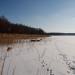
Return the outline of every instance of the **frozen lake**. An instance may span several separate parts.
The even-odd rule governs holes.
[[[10,45],[0,45],[0,67],[1,65],[0,71],[2,71],[2,74],[3,75],[75,75],[75,36],[53,36],[51,37],[50,37],[43,39],[40,41],[32,42],[29,40],[23,41]],[[9,47],[13,48],[8,52],[6,52],[6,51],[8,47]],[[3,70],[2,70],[2,66],[3,66]],[[3,62],[4,63],[4,67],[3,64]],[[5,62],[4,60],[5,58]]]

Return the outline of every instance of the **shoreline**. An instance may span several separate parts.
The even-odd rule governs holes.
[[[47,35],[41,35],[29,34],[13,34],[9,33],[11,34],[5,33],[0,33],[0,44],[4,44],[7,43],[8,44],[17,42],[15,41],[18,40],[26,40],[30,39],[30,40],[34,39],[43,38],[50,37]]]

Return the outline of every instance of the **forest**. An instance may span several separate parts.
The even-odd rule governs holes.
[[[0,33],[6,33],[19,34],[31,34],[42,35],[46,34],[46,32],[40,28],[35,28],[31,27],[21,24],[16,24],[18,23],[14,24],[16,23],[11,23],[5,16],[1,16],[0,19]]]

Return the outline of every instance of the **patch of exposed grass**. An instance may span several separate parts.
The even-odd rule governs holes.
[[[17,39],[18,40],[22,40],[33,39],[44,38],[48,36],[46,35],[33,35],[29,34],[31,35],[21,34],[10,34],[2,33],[4,34],[0,34],[0,44],[4,44],[7,43],[5,44],[15,43]]]

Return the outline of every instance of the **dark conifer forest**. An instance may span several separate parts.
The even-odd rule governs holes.
[[[45,31],[40,28],[35,28],[31,27],[21,24],[19,24],[11,23],[6,17],[2,16],[0,18],[0,33],[6,33],[19,34],[32,34],[43,35],[47,33],[45,32],[43,32]]]

